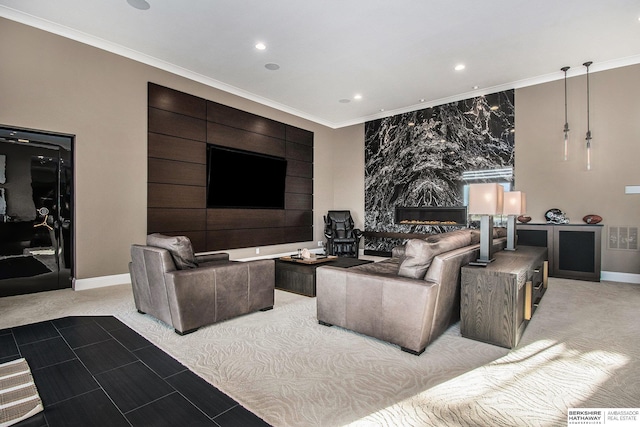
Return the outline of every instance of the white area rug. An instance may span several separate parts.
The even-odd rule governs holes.
[[[396,346],[339,328],[317,325],[315,299],[277,291],[275,310],[256,313],[206,327],[186,336],[179,336],[163,323],[135,311],[130,289],[123,286],[81,292],[61,291],[0,299],[0,328],[68,315],[113,314],[210,382],[274,426],[566,426],[567,409],[573,407],[640,407],[640,344],[637,327],[637,308],[640,304],[640,286],[610,282],[594,283],[551,278],[549,289],[528,327],[518,348],[512,351],[461,337],[458,325],[453,325],[419,357],[404,353]]]

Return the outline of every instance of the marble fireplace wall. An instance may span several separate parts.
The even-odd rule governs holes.
[[[465,182],[462,177],[463,172],[470,171],[512,168],[514,164],[514,90],[509,90],[368,122],[365,125],[365,228],[366,232],[399,233],[430,233],[448,231],[452,227],[421,225],[403,225],[394,223],[395,206],[428,207],[444,207],[463,206],[463,190]],[[365,250],[372,252],[387,252],[404,240],[365,236]]]

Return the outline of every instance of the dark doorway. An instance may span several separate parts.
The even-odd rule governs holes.
[[[73,171],[72,156],[73,136],[9,127],[0,125],[0,297],[65,288],[70,288],[73,266]]]

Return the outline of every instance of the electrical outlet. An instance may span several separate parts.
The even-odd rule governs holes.
[[[256,254],[259,254],[260,253],[260,249],[258,248],[256,248]]]
[[[318,241],[318,247],[322,247],[323,246],[323,242],[322,241]]]

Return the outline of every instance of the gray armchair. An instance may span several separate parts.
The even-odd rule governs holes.
[[[195,256],[188,238],[181,236],[172,237],[155,234],[147,237],[147,245],[132,245],[131,250],[132,261],[129,265],[136,309],[141,313],[150,315],[172,326],[177,334],[183,335],[192,332],[203,326],[241,315],[274,308],[275,264],[273,260],[258,260],[246,262],[229,261],[228,254],[223,253]]]

